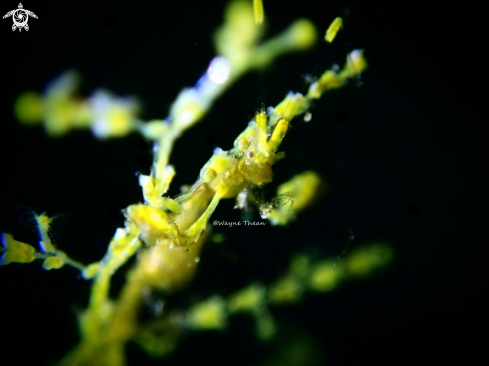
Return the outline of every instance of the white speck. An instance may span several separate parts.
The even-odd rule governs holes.
[[[236,208],[240,208],[241,209],[245,207],[247,198],[247,193],[246,189],[243,189],[238,195],[236,201]]]
[[[207,71],[207,77],[213,82],[217,84],[221,84],[225,82],[228,78],[230,73],[230,64],[228,60],[223,57],[219,56],[214,58],[211,62]]]
[[[179,119],[183,124],[187,125],[193,122],[195,115],[193,112],[189,111],[186,111],[181,114]]]
[[[363,50],[354,49],[349,55],[353,63],[354,63],[361,59],[361,58],[363,54]]]

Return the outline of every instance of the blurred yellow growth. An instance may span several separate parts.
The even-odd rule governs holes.
[[[46,246],[52,246],[51,240],[49,235],[50,227],[54,219],[47,216],[46,212],[39,215],[38,215],[34,213],[34,216],[38,227],[38,231],[42,242],[46,243]],[[50,249],[45,251],[55,251],[54,248]]]
[[[61,268],[64,264],[64,262],[63,258],[54,256],[47,258],[43,263],[43,268],[47,270],[53,269],[57,269]]]
[[[304,278],[308,276],[310,269],[310,261],[308,257],[304,254],[297,254],[292,258],[291,263],[289,269],[289,273],[299,278]]]
[[[103,139],[108,138],[122,137],[136,129],[138,125],[136,117],[139,110],[139,106],[137,102],[134,98],[126,98],[116,97],[105,91],[96,91],[90,102],[90,106],[92,114],[91,118],[92,120],[91,125],[92,131],[96,137]]]
[[[310,276],[308,280],[308,286],[312,291],[319,292],[326,292],[334,290],[342,279],[344,278],[344,269],[342,265],[334,265],[334,262],[330,260],[325,260],[315,264],[311,271]]]
[[[310,271],[310,262],[308,257],[303,254],[298,254],[293,257],[290,264],[288,272],[281,278],[271,285],[268,291],[268,298],[271,304],[287,304],[296,303],[300,301],[305,290],[304,281],[309,275]]]
[[[256,319],[255,330],[258,337],[263,340],[267,340],[273,337],[276,331],[276,325],[266,306],[266,288],[259,284],[251,284],[251,285],[231,295],[227,303],[229,313],[244,312],[251,314]]]
[[[96,276],[99,271],[101,267],[101,264],[98,262],[96,262],[86,266],[82,273],[83,278],[87,279],[91,279]]]
[[[0,260],[0,265],[6,265],[13,262],[20,263],[28,263],[35,260],[34,252],[35,254],[35,248],[30,245],[18,241],[13,239],[12,235],[5,233],[1,234],[3,247],[6,249],[3,254]]]
[[[276,208],[272,212],[268,217],[272,224],[277,225],[284,225],[292,221],[296,218],[297,214],[313,203],[318,194],[321,183],[321,179],[318,174],[313,171],[306,171],[296,175],[289,180],[278,187],[277,192],[277,196],[288,194],[292,195],[292,202]]]
[[[331,24],[328,28],[325,35],[325,39],[328,43],[332,43],[338,32],[342,27],[343,22],[341,17],[337,17]]]
[[[264,11],[263,4],[262,0],[253,0],[254,12],[255,23],[258,25],[262,24],[264,20]]]
[[[179,340],[179,333],[170,327],[166,326],[168,324],[163,323],[163,330],[158,329],[162,321],[159,321],[155,321],[146,329],[140,331],[135,340],[151,357],[159,358],[171,353],[175,348]],[[150,328],[157,328],[154,330]]]
[[[346,269],[349,275],[356,277],[365,277],[370,275],[375,271],[386,266],[388,264],[393,261],[393,250],[387,243],[379,242],[371,245],[358,248],[352,251],[346,258]]]
[[[41,96],[39,93],[31,91],[22,93],[15,102],[14,107],[14,112],[18,120],[22,123],[26,125],[34,125],[42,123],[43,113],[43,101]]]
[[[68,71],[51,82],[43,96],[35,92],[25,92],[18,97],[14,105],[14,113],[19,122],[29,125],[43,124],[48,135],[52,137],[59,137],[73,129],[90,128],[95,136],[102,139],[112,137],[121,137],[136,129],[139,125],[135,115],[139,109],[138,103],[132,98],[118,98],[103,90],[96,91],[90,99],[83,100],[75,94],[79,81],[79,75],[73,71]]]
[[[226,314],[225,303],[223,299],[216,296],[197,304],[188,310],[186,319],[186,323],[191,329],[198,330],[225,329],[226,324]]]
[[[271,304],[289,304],[299,302],[303,294],[304,290],[303,285],[300,280],[292,276],[285,276],[278,280],[278,281],[271,285],[268,291],[268,299]]]
[[[273,113],[270,119],[270,125],[273,126],[282,118],[288,121],[292,120],[296,116],[300,115],[308,110],[310,106],[310,101],[303,96],[303,95],[299,93],[289,92],[285,99],[282,101],[274,108]]]
[[[263,68],[278,56],[291,51],[303,50],[313,45],[316,39],[316,30],[310,21],[302,19],[296,21],[285,31],[273,39],[257,45],[261,32],[261,27],[257,27],[257,22],[264,21],[263,5],[257,0],[252,7],[249,1],[235,1],[230,3],[225,15],[225,25],[218,30],[215,36],[215,43],[218,53],[230,61],[231,69],[231,80],[251,68]]]
[[[63,251],[56,249],[50,235],[52,229],[51,226],[56,217],[50,217],[45,213],[38,215],[34,212],[33,213],[35,218],[40,239],[39,246],[44,254],[38,254],[37,258],[45,258],[43,264],[43,268],[47,270],[62,268],[66,263],[80,270],[84,270],[84,266],[81,263],[71,260]]]
[[[265,302],[265,298],[266,290],[262,285],[256,284],[251,284],[251,285],[237,292],[230,297],[228,301],[228,308],[230,312],[255,312],[263,306]]]
[[[320,98],[324,92],[342,87],[349,79],[357,77],[369,66],[363,55],[363,50],[354,50],[347,56],[345,64],[342,70],[338,73],[334,70],[328,70],[321,76],[319,80],[310,85],[306,98],[310,100]]]
[[[264,341],[270,340],[276,333],[277,329],[275,322],[273,318],[268,311],[264,310],[258,314],[256,318],[255,330],[258,337],[259,338]]]

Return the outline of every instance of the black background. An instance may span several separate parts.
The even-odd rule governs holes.
[[[283,57],[265,72],[248,74],[217,102],[209,116],[179,140],[171,158],[178,172],[170,193],[176,194],[180,185],[193,182],[215,145],[227,150],[263,101],[267,105],[277,104],[289,90],[301,91],[305,74],[319,75],[333,63],[343,64],[346,50],[363,47],[370,64],[360,89],[352,84],[317,101],[310,124],[296,120],[283,146],[288,158],[276,165],[274,186],[305,169],[316,169],[328,180],[329,194],[288,228],[259,227],[218,229],[228,237],[224,245],[209,244],[203,254],[198,277],[186,293],[165,301],[178,307],[218,293],[226,295],[254,281],[271,282],[286,269],[288,257],[301,250],[317,257],[339,255],[347,241],[349,228],[356,234],[352,246],[379,239],[391,242],[397,257],[393,267],[366,281],[348,283],[332,294],[307,296],[299,306],[272,310],[281,329],[277,340],[266,345],[255,340],[252,321],[246,317],[233,319],[228,332],[189,334],[168,361],[150,360],[134,346],[127,347],[130,365],[184,365],[206,362],[237,365],[254,364],[305,339],[320,364],[341,365],[425,362],[452,364],[477,364],[486,344],[486,260],[484,235],[489,217],[487,207],[487,49],[482,8],[471,3],[447,4],[327,1],[264,1],[270,37],[301,16],[312,19],[322,34],[335,16],[345,15],[345,31],[332,46],[321,45],[308,53]],[[12,205],[26,205],[38,212],[64,213],[58,227],[59,247],[84,264],[100,260],[115,229],[124,222],[119,210],[142,199],[135,172],[148,172],[152,149],[137,135],[106,142],[96,141],[88,132],[74,132],[56,141],[46,138],[41,128],[26,128],[16,124],[11,109],[16,96],[28,89],[38,90],[64,70],[75,69],[83,74],[82,94],[88,95],[101,86],[121,95],[138,95],[144,104],[143,118],[163,118],[181,87],[194,85],[213,57],[212,34],[222,20],[225,1],[52,2],[23,2],[40,19],[29,19],[30,31],[11,31],[11,18],[0,21],[1,63],[0,229],[27,241],[35,235],[16,220],[19,210]],[[86,306],[89,284],[70,268],[47,272],[37,263],[0,267],[1,364],[52,364],[77,343],[76,312]],[[222,203],[212,218],[234,222],[240,218],[231,201]],[[2,2],[2,14],[17,7],[16,2]],[[303,365],[315,364],[312,355]],[[114,292],[124,276],[118,275]]]

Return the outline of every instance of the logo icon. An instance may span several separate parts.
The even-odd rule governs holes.
[[[19,3],[18,8],[9,12],[5,15],[4,14],[3,19],[12,16],[14,25],[13,23],[12,30],[15,31],[18,27],[19,33],[23,27],[27,32],[29,29],[29,27],[27,23],[28,21],[29,16],[31,16],[37,19],[38,17],[32,12],[23,8],[23,4]]]

